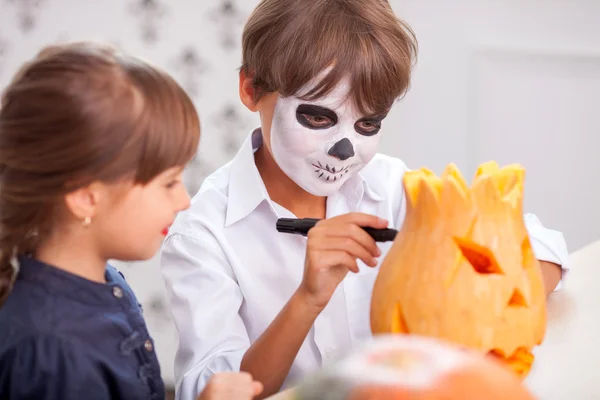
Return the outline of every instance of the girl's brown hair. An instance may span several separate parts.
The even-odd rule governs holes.
[[[180,86],[167,74],[145,62],[102,45],[93,43],[73,43],[44,48],[34,59],[22,67],[5,90],[0,104],[0,304],[9,292],[16,272],[10,261],[16,255],[31,254],[52,229],[64,195],[94,181],[113,182],[130,179],[137,184],[145,184],[168,168],[185,165],[197,150],[200,132],[199,119],[192,101]]]
[[[417,42],[413,32],[407,24],[396,17],[387,0],[262,0],[250,16],[244,29],[242,41],[242,71],[252,78],[257,100],[266,93],[278,91],[283,97],[299,95],[299,91],[328,67],[332,67],[324,78],[309,92],[300,96],[306,100],[314,100],[328,93],[345,77],[350,77],[351,96],[360,112],[367,114],[386,113],[394,101],[406,92],[410,83],[411,72],[417,53]]]

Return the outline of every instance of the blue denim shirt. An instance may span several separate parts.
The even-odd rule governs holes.
[[[121,274],[109,265],[106,270],[106,284],[95,283],[30,258],[22,258],[18,275],[13,290],[0,310],[0,399],[13,400],[34,399],[38,400],[165,399],[165,391],[153,342],[149,335],[137,300]]]

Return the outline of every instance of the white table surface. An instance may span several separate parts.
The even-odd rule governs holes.
[[[552,293],[548,300],[548,324],[544,342],[534,350],[535,361],[531,371],[524,383],[539,400],[600,400],[600,306],[600,244],[599,240],[571,254],[571,270],[561,291]],[[268,398],[271,400],[286,400],[293,399],[289,390]]]
[[[571,270],[565,281],[563,290],[551,294],[548,300],[548,324],[544,343],[534,350],[535,361],[531,371],[525,382],[532,392],[541,400],[590,400],[600,399],[600,244],[599,240],[573,253],[571,257]]]

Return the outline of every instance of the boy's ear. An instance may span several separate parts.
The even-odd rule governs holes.
[[[243,70],[240,70],[239,77],[239,92],[240,98],[242,102],[250,111],[254,112],[258,111],[257,103],[255,100],[255,90],[253,86],[253,76],[250,74],[247,75]]]

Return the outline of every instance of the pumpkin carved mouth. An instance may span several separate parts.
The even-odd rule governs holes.
[[[534,361],[534,357],[532,353],[525,348],[521,347],[517,348],[513,354],[507,357],[501,350],[495,349],[488,352],[488,356],[498,359],[508,366],[511,370],[515,372],[522,378],[526,376],[529,372]]]

